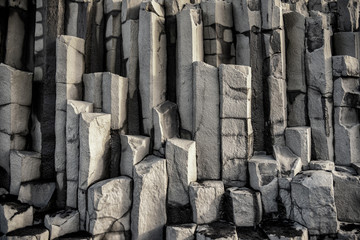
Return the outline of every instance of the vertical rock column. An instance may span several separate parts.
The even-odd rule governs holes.
[[[287,91],[287,99],[288,119],[287,123],[289,127],[308,126],[308,120],[306,95],[307,89],[306,80],[305,57],[305,22],[306,16],[297,12],[284,13],[284,25],[287,42],[286,47],[286,69]]]
[[[66,168],[66,122],[67,100],[82,100],[82,75],[84,72],[85,67],[84,56],[84,40],[76,37],[62,35],[58,37],[56,45],[56,104],[55,127],[56,142],[55,149],[55,167],[57,183],[57,204],[63,207],[65,206],[66,198],[66,178],[65,174]]]
[[[202,180],[211,179],[215,180],[220,178],[221,174],[220,135],[220,92],[220,88],[217,68],[203,62],[193,62],[193,83],[192,87],[193,95],[193,104],[192,108],[193,116],[192,130],[194,138],[196,142],[197,168],[198,179]]]
[[[281,4],[281,0],[276,0],[274,1],[262,1],[261,4],[262,28],[262,35],[264,47],[264,70],[263,74],[265,85],[265,102],[268,101],[268,105],[265,105],[265,119],[267,128],[266,132],[269,136],[270,142],[265,142],[267,151],[272,152],[272,145],[285,145],[284,133],[287,123],[287,111],[286,88],[286,80],[285,35],[283,28],[283,20]]]
[[[308,110],[312,135],[312,159],[321,160],[328,160],[333,161],[334,157],[333,136],[333,124],[332,119],[333,111],[332,94],[333,90],[332,67],[330,39],[330,26],[326,15],[322,13],[312,11],[310,13],[310,17],[306,18],[306,29],[307,33],[306,46],[306,59],[308,98]]]
[[[349,165],[356,162],[359,162],[360,154],[360,150],[358,146],[360,146],[360,121],[359,117],[360,97],[359,63],[358,59],[348,56],[335,56],[332,58],[333,62],[334,90],[333,92],[334,102],[334,133],[335,163],[338,165]]]
[[[120,75],[122,72],[122,45],[121,41],[122,39],[121,16],[121,12],[122,2],[118,0],[105,0],[104,3],[105,27],[105,35],[106,57],[106,68],[105,66],[106,71]]]
[[[220,89],[220,113],[221,137],[222,179],[226,185],[243,187],[247,182],[247,163],[253,152],[253,134],[251,122],[251,68],[247,66],[233,65],[220,65],[219,69]]]
[[[140,74],[139,85],[141,100],[143,124],[143,130],[146,135],[152,135],[153,125],[152,108],[165,101],[166,95],[166,63],[167,59],[166,50],[165,20],[164,15],[165,13],[163,7],[153,0],[148,2],[142,2],[140,8],[139,31],[138,42],[139,40],[139,58]]]
[[[43,51],[35,51],[34,56],[34,73],[33,92],[32,129],[32,146],[34,150],[40,153],[42,158],[41,169],[42,178],[47,179],[55,179],[55,163],[54,159],[55,143],[55,127],[56,81],[55,77],[56,73],[56,40],[58,35],[64,34],[64,24],[65,0],[36,0],[36,19],[35,30],[36,34],[35,41],[39,41],[43,43]],[[43,32],[42,36],[39,35]]]
[[[7,30],[8,12],[7,5],[7,1],[3,0],[1,1],[0,2],[0,62],[4,62],[5,53],[6,51],[6,36]]]
[[[104,28],[104,5],[103,0],[69,0],[66,5],[67,9],[66,13],[65,34],[81,38],[85,40],[86,64],[86,72],[89,73],[95,72],[99,72],[103,71],[104,67]]]
[[[30,108],[32,100],[32,74],[30,73],[21,71],[4,64],[0,64],[0,171],[2,176],[0,182],[0,186],[9,189],[10,171],[10,149],[20,150],[24,150],[26,146],[26,136],[28,133],[28,122],[30,114]]]
[[[204,38],[204,54],[205,62],[216,67],[217,67],[221,64],[235,64],[235,49],[232,30],[233,26],[232,9],[232,5],[230,2],[217,0],[205,0],[201,2],[201,8],[203,12]]]
[[[102,112],[102,89],[103,75],[102,71],[97,73],[83,74],[84,94],[84,99],[85,101],[93,103],[93,110],[98,113]]]
[[[192,110],[193,106],[193,72],[192,63],[195,61],[203,61],[204,54],[203,49],[203,26],[201,10],[198,5],[186,5],[184,9],[177,14],[177,37],[176,70],[176,94],[179,111],[181,128],[181,137],[190,139],[194,138],[192,129],[193,119],[193,114]]]

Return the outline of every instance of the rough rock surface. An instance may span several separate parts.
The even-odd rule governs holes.
[[[28,182],[21,184],[21,186],[19,192],[18,200],[23,203],[26,203],[35,207],[41,208],[45,208],[49,203],[55,191],[55,187],[56,187],[54,182],[45,183],[37,182]]]
[[[181,239],[191,240],[195,240],[195,232],[197,225],[195,224],[184,224],[180,225],[171,225],[166,227],[166,240]]]
[[[16,202],[4,202],[0,203],[0,232],[5,233],[6,233],[22,228],[33,225],[33,211],[34,213],[33,207],[26,204],[20,204]]]
[[[50,234],[50,238],[48,239],[55,239],[66,234],[76,232],[79,230],[79,212],[75,210],[63,210],[53,214],[47,215],[45,216],[44,223],[45,227],[49,230]]]

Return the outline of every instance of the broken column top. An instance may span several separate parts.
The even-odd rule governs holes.
[[[120,12],[122,7],[122,0],[104,0],[104,13],[107,14],[111,12],[116,11]]]
[[[79,53],[84,54],[85,52],[85,41],[84,39],[72,36],[64,35],[59,35],[57,38],[57,43],[60,44],[60,43],[65,44],[67,48],[70,47],[74,48],[75,50],[81,52]]]
[[[146,1],[142,2],[140,6],[140,10],[150,12],[155,14],[160,17],[164,17],[165,16],[165,12],[163,7],[158,3],[154,0],[149,0],[151,1]]]

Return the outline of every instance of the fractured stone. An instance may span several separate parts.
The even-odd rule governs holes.
[[[15,202],[2,202],[0,205],[0,232],[5,234],[9,232],[29,226],[33,225],[33,211],[34,213],[33,207],[26,204],[22,204]]]
[[[359,13],[360,9],[359,2],[355,0],[338,0],[337,3],[338,16],[337,17],[337,30],[340,32],[354,32],[358,30],[359,26]]]
[[[311,161],[309,164],[309,169],[312,170],[320,170],[329,171],[333,171],[335,170],[335,166],[334,162],[322,160],[319,160],[315,161]]]
[[[39,208],[44,208],[48,206],[53,195],[56,187],[54,182],[43,183],[41,182],[27,182],[22,184],[21,184],[19,192],[18,200],[23,203],[25,203],[33,206]]]
[[[358,32],[335,32],[333,36],[333,42],[334,56],[337,55],[346,55],[354,57],[358,59],[359,59],[360,55],[360,46],[359,48],[360,40],[360,33]]]
[[[4,105],[0,106],[0,131],[10,135],[18,134],[21,135],[27,135],[29,130],[28,127],[28,123],[30,115],[30,111],[31,111],[30,107],[17,104],[6,104],[8,105]]]
[[[166,240],[171,240],[176,239],[181,240],[179,239],[195,240],[195,232],[197,225],[195,224],[189,223],[189,224],[169,225],[166,228]]]
[[[67,109],[67,100],[81,100],[82,98],[82,91],[83,91],[82,87],[82,83],[75,84],[71,84],[57,83],[56,86],[56,110],[66,111]]]
[[[334,103],[334,107],[351,107],[355,108],[360,105],[360,89],[357,88],[360,86],[360,82],[359,78],[337,78],[334,82],[334,90],[333,95]]]
[[[287,126],[290,127],[295,127],[306,126],[310,124],[308,124],[307,97],[305,93],[297,92],[291,92],[287,91],[287,109],[288,113],[287,118]]]
[[[336,77],[359,77],[360,72],[359,65],[359,60],[353,57],[349,56],[333,56],[332,59],[333,76]]]
[[[39,225],[35,225],[35,226],[26,227],[24,228],[18,229],[7,234],[6,235],[6,240],[19,240],[23,239],[34,240],[48,240],[49,238],[49,231],[44,227]]]
[[[311,159],[311,128],[309,127],[293,127],[289,128],[286,128],[285,133],[286,142],[286,146],[289,147],[292,152],[301,158],[302,164],[305,168],[308,165]]]
[[[275,0],[273,1],[261,1],[261,9],[262,29],[269,30],[283,28],[283,22],[281,2],[280,0]]]
[[[221,222],[216,222],[212,223],[203,225],[198,225],[196,231],[196,239],[199,240],[222,240],[220,239],[237,240],[238,238],[236,228],[235,226],[229,223]]]
[[[44,224],[47,229],[49,230],[50,234],[50,240],[55,239],[66,234],[76,232],[79,230],[79,212],[75,210],[62,210],[55,213],[46,215],[44,220]]]
[[[102,78],[103,73],[99,72],[100,73],[95,73],[83,74],[84,92],[84,101],[90,102],[93,103],[94,112],[102,112],[102,88],[103,76]]]
[[[260,1],[256,0],[249,0],[251,1],[243,0],[232,0],[232,6],[235,30],[236,32],[241,33],[242,33],[250,31],[254,27],[261,29],[261,14],[260,9],[261,11]]]
[[[302,169],[302,165],[301,158],[293,153],[287,146],[275,145],[273,147],[273,153],[274,157],[279,164],[281,177],[288,177],[292,178],[299,173]]]

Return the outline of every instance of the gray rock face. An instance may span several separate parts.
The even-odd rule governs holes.
[[[5,234],[12,231],[29,226],[33,225],[33,207],[26,204],[21,204],[13,202],[5,202],[0,204],[0,232],[5,233]]]
[[[193,114],[194,96],[193,81],[196,81],[196,70],[193,70],[193,66],[192,63],[196,61],[203,61],[204,57],[203,38],[203,31],[202,12],[199,6],[188,4],[178,13],[176,18],[177,20],[177,49],[176,86],[178,86],[176,89],[177,102],[179,109],[179,113],[181,121],[181,129],[189,133],[193,133],[193,118],[196,118]]]
[[[13,231],[7,234],[6,237],[7,240],[19,240],[23,239],[32,240],[48,240],[49,238],[49,231],[45,228],[38,225],[37,226],[33,226],[20,229]]]
[[[291,92],[287,91],[288,97],[287,105],[288,113],[288,119],[287,126],[290,127],[295,127],[304,126],[308,125],[308,120],[307,101],[307,97],[305,93],[297,92]]]
[[[47,207],[55,191],[55,187],[56,187],[54,182],[45,183],[37,182],[29,182],[21,184],[19,192],[18,200],[23,203],[30,204],[28,205],[33,205],[34,207],[43,208]]]
[[[163,239],[163,227],[165,226],[167,218],[166,213],[166,195],[168,184],[166,165],[166,160],[153,156],[149,156],[134,167],[134,185],[133,204],[131,214],[131,228],[133,239]]]
[[[335,171],[333,171],[334,185],[334,189],[335,203],[337,212],[337,216],[338,220],[350,223],[355,223],[359,222],[360,216],[360,204],[358,200],[358,194],[360,186],[360,176],[352,176],[352,174]]]
[[[217,68],[202,62],[194,62],[193,65],[193,113],[193,130],[192,130],[194,139],[197,143],[196,149],[198,170],[197,174],[199,179],[219,179],[220,177],[221,166],[220,157],[220,142],[219,97],[219,91],[218,72]]]
[[[18,195],[20,188],[21,183],[39,179],[41,175],[40,171],[41,159],[41,155],[37,153],[33,152],[23,151],[18,151],[14,150],[10,152],[10,174],[11,178],[10,185],[10,194]]]
[[[265,222],[260,225],[263,230],[267,235],[270,240],[304,240],[309,239],[309,236],[307,228],[295,222],[293,222],[285,220],[281,220],[277,221],[271,221]]]
[[[195,240],[195,232],[197,225],[195,224],[193,224],[189,223],[191,224],[172,225],[166,227],[166,240],[174,240],[172,239],[181,240]]]
[[[84,92],[84,100],[88,102],[93,103],[93,106],[94,112],[102,112],[102,91],[103,73],[98,72],[100,73],[97,73],[83,74]]]
[[[360,103],[360,91],[358,88],[359,84],[360,86],[360,82],[359,78],[337,78],[334,82],[334,91],[333,95],[334,101],[334,107],[354,107],[356,108]]]
[[[180,139],[176,138],[172,138],[167,141],[166,146],[166,152],[165,156],[167,160],[168,186],[168,204],[174,205],[174,206],[178,205],[182,206],[190,203],[188,189],[191,182],[195,182],[197,179],[196,154],[196,145],[194,141]]]
[[[348,32],[357,31],[359,27],[359,3],[353,0],[340,0],[337,5],[339,17],[337,19],[337,27],[339,32]]]
[[[312,170],[320,170],[329,171],[333,171],[335,170],[335,166],[334,162],[328,161],[323,161],[319,160],[317,161],[311,161],[309,164],[309,169]]]
[[[77,232],[79,229],[79,212],[75,210],[62,210],[58,212],[50,215],[46,215],[44,220],[44,224],[47,229],[48,229],[50,233],[50,238],[48,239],[55,239],[59,237],[70,233]]]
[[[217,222],[205,225],[199,225],[196,230],[196,239],[199,240],[237,240],[238,238],[236,228],[234,225],[228,223],[218,222]]]
[[[198,224],[210,223],[215,221],[219,219],[220,215],[220,205],[223,197],[224,191],[224,184],[220,181],[205,181],[200,183],[196,182],[191,183],[189,189],[189,193],[190,201],[193,213],[193,221]]]
[[[120,169],[121,175],[127,175],[125,176],[133,177],[133,172],[134,166],[143,160],[150,152],[150,138],[148,137],[142,136],[120,135],[121,141],[121,156]]]
[[[24,106],[17,104],[6,104],[8,105],[0,106],[0,115],[1,119],[0,124],[0,131],[10,135],[17,134],[22,135],[24,136],[28,134],[28,122],[30,115],[30,108],[26,106]]]
[[[241,227],[248,227],[255,226],[262,221],[262,209],[261,196],[259,192],[255,192],[250,189],[246,188],[241,188],[233,187],[227,189],[227,195],[229,199],[230,215],[232,217],[232,221],[236,226]],[[243,217],[246,216],[246,218]]]
[[[336,32],[333,37],[334,45],[333,43],[334,51],[334,55],[346,55],[351,56],[357,58],[360,56],[360,49],[357,47],[360,42],[360,36],[359,32]]]
[[[280,0],[276,0],[274,1],[267,1],[261,4],[261,10],[262,28],[268,30],[276,29],[284,27],[283,26],[283,22],[282,13],[281,2]]]
[[[287,128],[285,132],[286,144],[286,146],[290,148],[293,153],[300,157],[302,162],[302,164],[305,168],[308,165],[311,159],[311,128],[307,127],[293,127],[291,128]]]
[[[124,0],[126,1],[122,1],[122,7],[121,12],[122,16],[121,21],[124,22],[127,20],[134,19],[138,19],[139,17],[139,12],[141,1],[142,0]]]
[[[333,181],[333,177],[331,173],[323,171],[305,171],[295,177],[291,183],[291,195],[293,203],[293,212],[292,219],[308,228],[309,234],[314,235],[337,233],[338,227],[337,214],[335,206]]]
[[[142,3],[140,9],[139,30],[139,34],[138,38],[139,42],[139,63],[140,74],[139,83],[139,87],[142,104],[143,127],[145,134],[150,135],[153,127],[152,109],[161,103],[165,101],[166,91],[166,60],[167,62],[166,45],[165,25],[164,11],[161,5],[160,5],[153,0],[151,1]]]
[[[251,30],[253,26],[258,27],[256,28],[261,28],[261,23],[260,2],[257,0],[253,0],[249,1],[245,0],[236,1],[238,0],[234,0],[232,1],[233,9],[232,7],[233,12],[235,31],[241,33],[247,32]]]
[[[278,177],[279,167],[278,163],[272,156],[262,155],[254,156],[249,160],[248,166],[250,177],[250,185],[252,188],[261,192],[262,201],[265,213],[277,212],[278,210],[276,199],[278,195]]]
[[[80,126],[79,130],[80,134],[80,152],[79,175],[79,189],[85,190],[93,183],[99,180],[104,179],[107,175],[107,171],[109,151],[110,130],[111,120],[111,114],[89,113],[82,113],[80,119]]]
[[[122,132],[126,132],[127,109],[126,108],[127,104],[128,88],[128,79],[114,74],[108,73],[103,73],[102,92],[102,111],[105,113],[111,114],[111,130],[119,130]]]
[[[302,169],[302,163],[300,157],[296,155],[287,147],[286,146],[274,145],[273,148],[273,153],[274,157],[277,161],[279,164],[281,177],[288,177],[292,178],[299,173]]]
[[[360,69],[359,68],[359,63],[358,59],[355,58],[350,56],[334,56],[332,57],[333,75],[335,77],[358,77]]]
[[[166,140],[172,138],[179,136],[179,123],[177,109],[177,104],[167,101],[165,101],[153,109],[154,131],[154,150],[161,152],[164,152],[164,148]]]
[[[131,179],[127,177],[120,177],[101,181],[91,186],[88,190],[87,200],[88,208],[88,230],[92,235],[96,235],[109,232],[122,232],[130,230],[130,213],[132,198]]]

